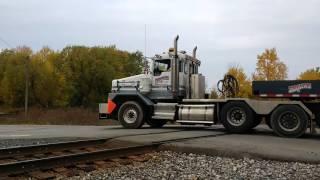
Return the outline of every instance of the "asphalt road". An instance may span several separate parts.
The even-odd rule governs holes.
[[[0,125],[0,145],[2,141],[16,141],[20,142],[38,139],[60,139],[64,141],[81,138],[115,138],[114,141],[128,142],[133,143],[146,143],[186,138],[184,141],[174,142],[162,146],[163,148],[177,151],[186,152],[233,157],[237,158],[248,157],[261,159],[265,159],[287,161],[295,161],[313,163],[320,163],[320,135],[314,135],[306,134],[303,138],[295,139],[283,138],[275,136],[266,126],[259,126],[255,129],[247,134],[227,134],[221,126],[214,126],[210,127],[202,126],[188,126],[168,125],[162,128],[156,129],[152,129],[146,126],[141,129],[124,129],[120,126],[67,126],[45,125]]]

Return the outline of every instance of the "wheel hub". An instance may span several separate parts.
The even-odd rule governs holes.
[[[282,114],[279,119],[279,126],[283,129],[287,131],[292,131],[296,130],[299,126],[300,124],[300,120],[298,116],[293,112],[286,112]]]
[[[134,123],[137,119],[138,116],[136,115],[138,114],[136,110],[132,108],[131,109],[127,109],[124,114],[123,117],[124,121],[128,123]]]
[[[242,114],[238,112],[237,111],[234,115],[234,118],[237,120],[241,120],[242,116]]]
[[[227,118],[228,122],[234,126],[241,126],[246,120],[246,114],[244,110],[239,108],[235,108],[231,109],[228,113]]]

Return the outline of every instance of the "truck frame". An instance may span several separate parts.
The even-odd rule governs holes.
[[[214,125],[221,122],[228,132],[235,133],[245,133],[258,125],[264,120],[269,127],[278,135],[284,137],[299,137],[303,135],[309,127],[313,134],[315,131],[315,125],[319,126],[320,108],[320,81],[253,81],[253,90],[254,98],[243,98],[229,97],[218,99],[205,99],[205,77],[197,71],[201,63],[196,56],[197,47],[194,48],[192,56],[187,55],[185,51],[178,51],[178,43],[179,35],[174,38],[174,48],[170,48],[168,52],[165,52],[160,55],[155,55],[151,60],[151,72],[124,78],[118,79],[112,81],[112,89],[108,96],[108,102],[99,104],[99,119],[109,118],[118,120],[124,128],[140,128],[145,122],[154,128],[160,128],[169,121],[177,123],[190,125],[195,124]]]

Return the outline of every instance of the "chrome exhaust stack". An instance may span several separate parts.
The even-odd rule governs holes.
[[[179,78],[178,55],[178,43],[179,35],[177,35],[174,39],[174,57],[171,63],[172,70],[171,73],[171,79],[172,93],[174,98],[177,98],[179,93]]]
[[[196,45],[193,50],[193,58],[196,59],[196,55],[197,47]]]

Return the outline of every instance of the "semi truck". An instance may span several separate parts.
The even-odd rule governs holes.
[[[159,128],[169,122],[186,125],[194,125],[199,124],[212,126],[210,125],[222,124],[229,133],[245,133],[258,125],[263,121],[271,128],[276,135],[284,137],[299,137],[306,133],[309,127],[311,133],[315,133],[315,126],[320,126],[320,81],[314,80],[307,81],[293,80],[269,81],[252,81],[252,89],[254,97],[250,98],[239,98],[236,96],[238,87],[237,81],[234,77],[227,75],[221,82],[220,88],[224,98],[210,99],[206,98],[205,89],[205,77],[198,71],[201,62],[196,55],[197,47],[194,48],[192,55],[188,55],[185,51],[178,51],[178,42],[179,36],[174,37],[173,48],[161,54],[157,54],[151,58],[150,71],[138,75],[112,80],[112,88],[108,96],[107,102],[99,104],[99,119],[117,119],[124,128],[139,128],[146,123],[153,128]],[[213,70],[220,67],[212,67]]]

